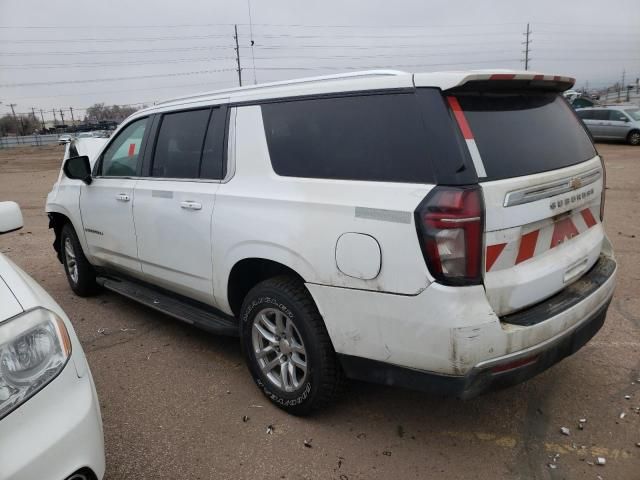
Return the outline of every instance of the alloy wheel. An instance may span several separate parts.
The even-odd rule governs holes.
[[[286,392],[294,392],[303,385],[307,377],[308,370],[306,349],[299,332],[292,320],[281,311],[274,308],[265,308],[257,313],[254,319],[252,329],[252,344],[256,360],[261,371],[273,385]]]

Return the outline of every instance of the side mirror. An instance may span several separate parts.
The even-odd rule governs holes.
[[[66,176],[71,179],[81,180],[87,185],[91,184],[91,170],[89,158],[86,156],[75,156],[67,159],[63,166],[63,170]]]
[[[0,234],[11,232],[19,229],[23,227],[23,217],[19,206],[17,203],[10,201],[0,202]]]

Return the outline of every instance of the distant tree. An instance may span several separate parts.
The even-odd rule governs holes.
[[[86,122],[95,123],[102,121],[113,121],[120,122],[139,109],[129,106],[124,106],[116,105],[108,106],[103,103],[97,103],[86,109],[85,120]]]
[[[4,136],[9,135],[29,135],[38,131],[41,126],[37,119],[32,116],[34,115],[19,115],[15,118],[10,114],[6,114],[2,117],[0,117],[0,135]]]

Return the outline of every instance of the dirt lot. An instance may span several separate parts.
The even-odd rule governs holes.
[[[44,212],[45,197],[58,173],[62,147],[0,150],[0,199],[20,202],[25,218],[24,230],[0,238],[0,251],[12,258],[44,286],[70,315],[88,357],[102,405],[109,479],[312,478],[330,479],[421,478],[597,479],[640,479],[640,415],[633,409],[640,406],[640,148],[609,144],[598,146],[606,161],[609,187],[606,206],[606,227],[619,260],[619,284],[604,327],[584,349],[528,383],[465,402],[355,382],[336,407],[307,419],[291,417],[271,406],[254,386],[244,366],[236,340],[212,336],[107,291],[90,300],[73,296],[50,245],[53,239]],[[597,454],[607,458],[605,467],[589,465]],[[588,420],[582,432],[576,426],[582,416]],[[569,437],[560,434],[561,425],[572,429]],[[556,470],[547,467],[557,453]],[[266,434],[267,425],[274,425],[273,435]]]

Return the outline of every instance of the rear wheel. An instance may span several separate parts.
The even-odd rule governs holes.
[[[62,229],[60,238],[64,269],[70,286],[75,293],[80,296],[89,296],[97,292],[97,285],[95,281],[95,273],[92,267],[84,255],[83,251],[75,231],[72,225],[67,222]]]
[[[292,414],[303,415],[328,405],[341,390],[343,383],[343,374],[323,321],[310,295],[302,283],[294,277],[282,276],[261,282],[249,292],[243,304],[241,315],[241,338],[243,350],[249,369],[257,385],[274,404]]]
[[[630,145],[634,145],[635,146],[640,145],[640,131],[633,131],[629,133],[627,137],[627,141]]]

